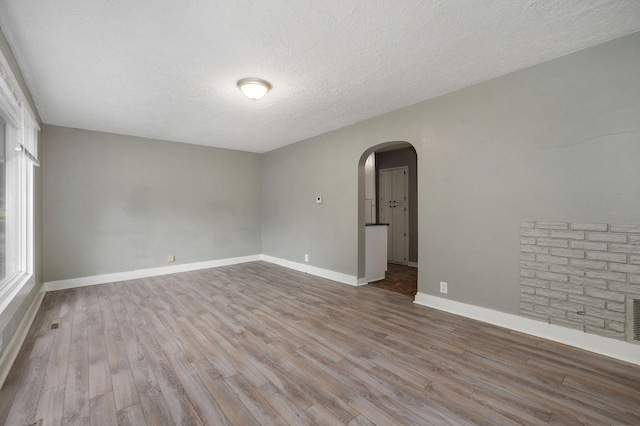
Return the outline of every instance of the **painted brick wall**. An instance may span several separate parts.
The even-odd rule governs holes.
[[[633,297],[640,298],[640,225],[630,225],[545,221],[521,222],[520,234],[521,238],[520,277],[520,312],[521,316],[620,340],[626,340],[626,302]]]

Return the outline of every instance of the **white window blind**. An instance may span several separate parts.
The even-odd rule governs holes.
[[[16,149],[18,151],[22,151],[26,156],[30,160],[37,166],[39,166],[39,162],[37,152],[37,135],[39,128],[38,124],[24,108],[21,108],[22,123],[21,130],[19,131]]]
[[[37,147],[37,135],[39,130],[39,126],[29,105],[24,98],[17,82],[3,56],[0,54],[0,111],[7,123],[17,130],[18,134],[15,149],[24,153],[25,156],[37,166],[39,166]]]

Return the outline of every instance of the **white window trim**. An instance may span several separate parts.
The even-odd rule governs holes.
[[[33,209],[34,199],[33,176],[33,167],[38,165],[37,148],[37,134],[40,129],[34,114],[10,68],[2,52],[0,52],[0,113],[7,124],[7,136],[15,132],[11,138],[7,138],[7,144],[17,140],[16,150],[20,150],[24,155],[18,163],[19,187],[19,201],[22,213],[19,218],[18,271],[11,276],[5,277],[0,284],[0,313],[2,313],[25,285],[34,279],[33,273],[34,257],[34,219]]]

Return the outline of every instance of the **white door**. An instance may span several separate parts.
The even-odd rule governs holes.
[[[379,177],[379,204],[381,208],[386,205],[389,205],[393,200],[391,199],[392,195],[392,173],[389,169],[380,170]]]
[[[407,217],[407,211],[406,206],[400,205],[394,205],[392,208],[392,234],[393,241],[392,254],[390,258],[391,261],[399,263],[407,263],[408,259],[407,260],[406,244],[408,240],[406,231]]]
[[[403,168],[393,169],[391,171],[391,185],[392,201],[395,203],[406,203],[407,199],[408,168],[404,166]]]
[[[387,253],[388,261],[407,264],[408,260],[408,167],[402,167],[386,169],[381,169],[379,173],[379,203],[380,215],[379,222],[389,224],[388,231],[388,249]]]

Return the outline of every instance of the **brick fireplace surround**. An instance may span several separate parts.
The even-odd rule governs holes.
[[[520,232],[521,240],[520,271],[520,316],[619,340],[632,340],[631,312],[633,299],[640,299],[640,225],[625,225],[594,223],[548,221],[521,221]]]

